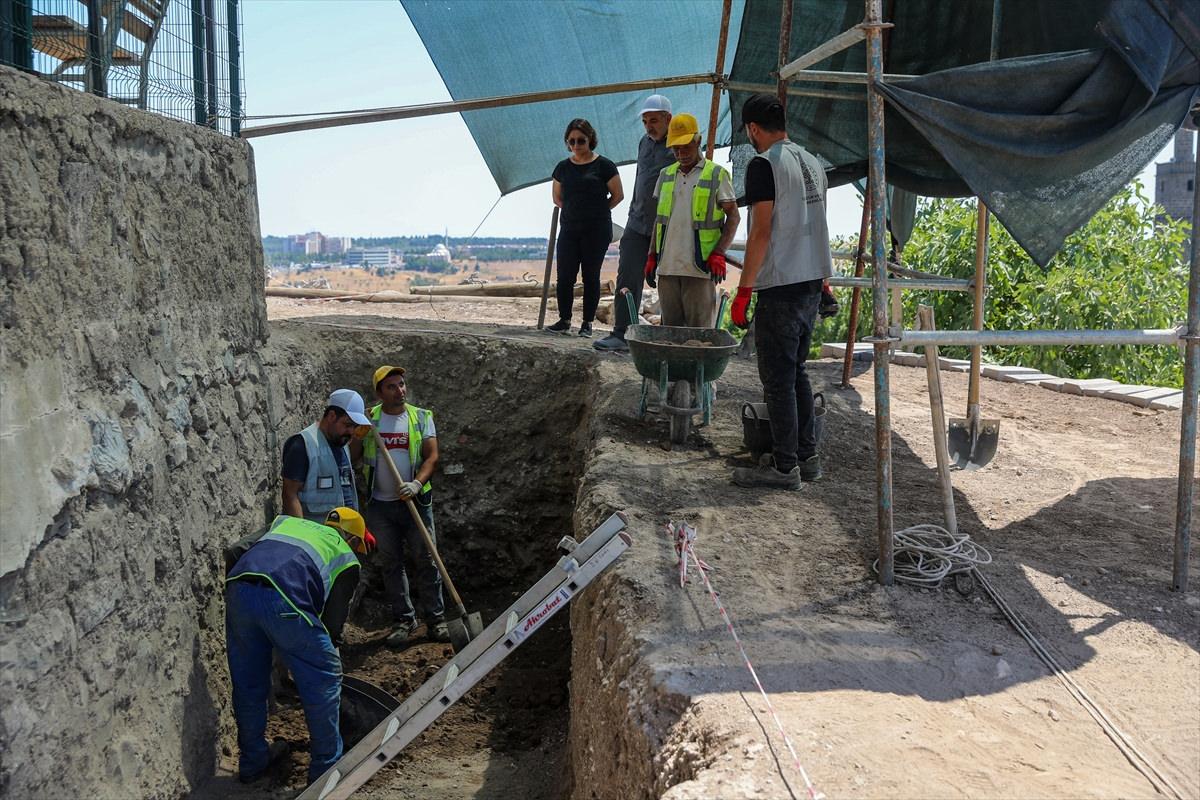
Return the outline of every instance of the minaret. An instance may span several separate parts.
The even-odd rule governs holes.
[[[1175,135],[1173,157],[1171,161],[1158,163],[1156,169],[1154,201],[1165,209],[1166,215],[1173,218],[1185,220],[1190,222],[1192,215],[1196,173],[1196,158],[1194,148],[1194,127],[1189,120]]]

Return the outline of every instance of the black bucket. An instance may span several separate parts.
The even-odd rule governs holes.
[[[339,726],[344,742],[344,748],[347,752],[389,715],[400,707],[400,701],[375,685],[353,676],[345,675],[343,679],[339,712]]]
[[[766,403],[744,403],[742,408],[743,442],[754,458],[758,459],[762,454],[772,452],[773,442]],[[823,393],[814,393],[814,432],[816,443],[819,450],[823,438],[824,418],[827,411]]]

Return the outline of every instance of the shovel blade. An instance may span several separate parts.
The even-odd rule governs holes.
[[[456,653],[461,652],[469,643],[472,637],[467,628],[464,618],[460,617],[446,620],[447,629],[450,637],[450,641],[453,648]]]
[[[954,462],[954,468],[969,471],[978,469],[989,463],[995,455],[998,445],[1000,423],[998,419],[988,419],[980,420],[977,434],[973,436],[969,420],[958,418],[950,419],[948,430],[948,449],[950,457]]]
[[[466,627],[471,640],[482,634],[484,628],[480,613],[474,612],[467,615],[465,619]]]

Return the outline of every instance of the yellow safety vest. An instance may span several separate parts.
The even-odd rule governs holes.
[[[702,168],[700,178],[692,193],[692,225],[695,243],[695,259],[697,267],[707,272],[704,265],[720,238],[726,215],[717,201],[718,187],[726,174],[725,169],[710,159],[706,159]],[[675,162],[663,170],[661,175],[655,227],[654,250],[656,257],[661,255],[663,242],[673,206],[674,184],[680,163]]]
[[[414,478],[421,464],[421,447],[422,441],[421,422],[433,412],[406,402],[409,436],[409,456]],[[377,445],[373,434],[363,441],[363,466],[368,502],[373,488],[373,472],[380,466],[375,464]],[[374,424],[378,425],[382,411],[382,404],[378,404],[368,411],[368,415]],[[422,495],[430,491],[432,487],[429,481],[422,486]]]

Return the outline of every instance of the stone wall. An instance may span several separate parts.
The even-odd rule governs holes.
[[[0,68],[0,526],[0,794],[16,797],[174,797],[212,775],[220,741],[230,736],[220,588],[221,545],[267,520],[271,454],[268,389],[259,352],[267,336],[252,154],[246,144]]]

